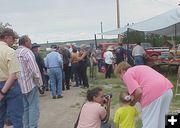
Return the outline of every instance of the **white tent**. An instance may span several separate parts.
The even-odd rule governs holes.
[[[99,33],[99,34],[104,35],[114,35],[121,34],[127,31],[129,27],[130,31],[131,30],[141,31],[149,33],[153,33],[163,35],[169,36],[174,35],[180,35],[180,8],[178,7],[162,14],[156,16],[141,22],[133,24],[133,25],[128,26],[120,28],[115,30],[109,31],[103,33]]]

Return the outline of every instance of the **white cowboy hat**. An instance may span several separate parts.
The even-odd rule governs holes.
[[[113,51],[115,49],[111,46],[110,46],[105,50],[109,51]]]

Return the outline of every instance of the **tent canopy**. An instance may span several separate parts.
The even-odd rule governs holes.
[[[102,33],[98,33],[101,35],[114,35],[121,34],[125,33],[128,29],[129,28],[131,30],[141,31],[149,33],[154,33],[156,34],[170,36],[175,35],[175,31],[176,31],[176,35],[180,35],[180,8],[178,7],[169,11],[156,16],[151,18],[144,21],[139,22],[131,25],[129,26],[122,27],[118,29],[110,31],[109,31]]]

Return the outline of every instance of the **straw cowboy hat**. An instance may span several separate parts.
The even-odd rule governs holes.
[[[111,46],[110,46],[105,50],[109,51],[113,51],[115,49]]]

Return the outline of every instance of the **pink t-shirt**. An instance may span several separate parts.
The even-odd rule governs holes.
[[[156,99],[162,95],[169,89],[173,87],[172,83],[166,78],[162,75],[153,69],[147,66],[143,65],[138,65],[140,66],[135,66],[131,68],[128,69],[125,73],[123,77],[123,80],[128,89],[129,93],[132,94],[135,90],[136,89],[140,87],[142,90],[142,95],[140,101],[140,102],[143,108],[144,107],[148,105]]]
[[[101,126],[101,120],[105,118],[106,114],[106,112],[105,108],[100,105],[99,103],[93,102],[86,102],[83,106],[83,108],[82,108],[79,120],[78,127],[76,128],[100,128]]]

